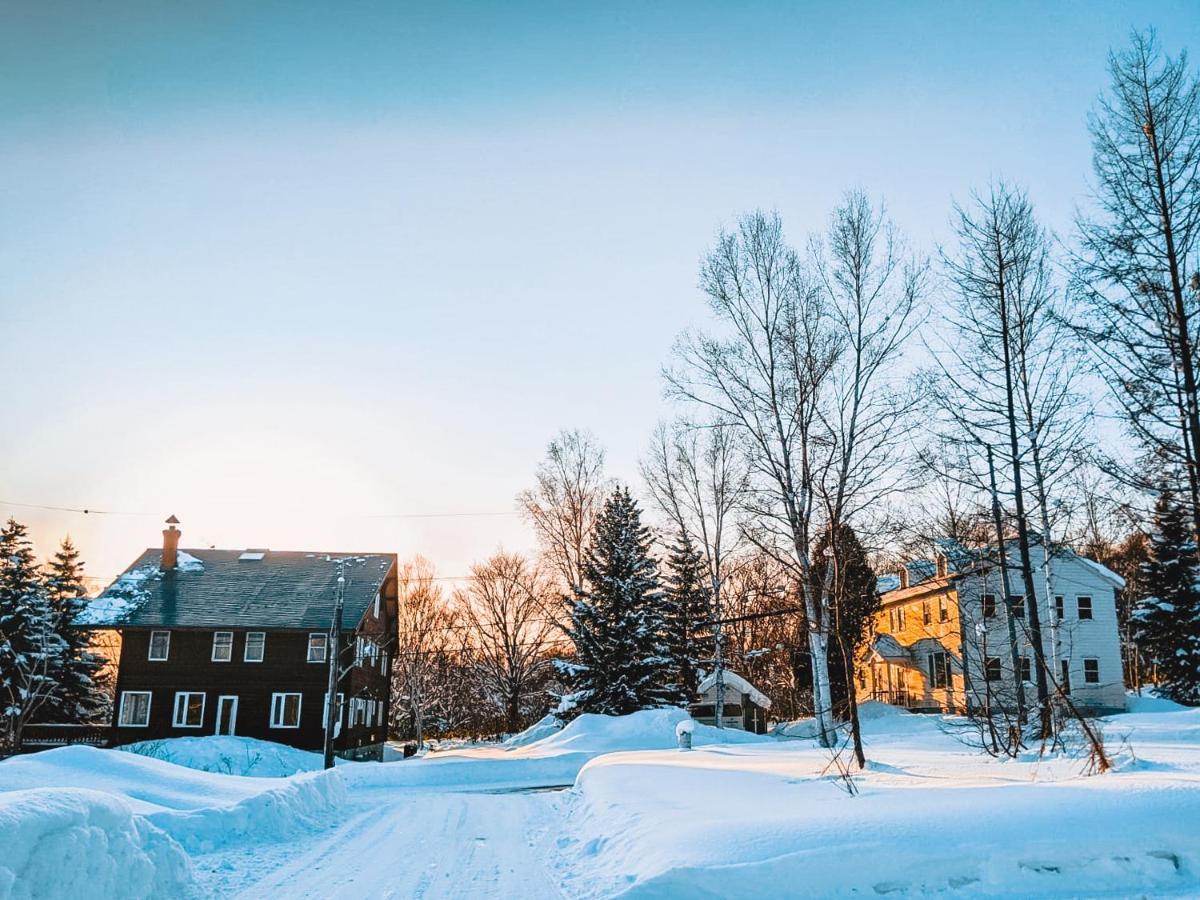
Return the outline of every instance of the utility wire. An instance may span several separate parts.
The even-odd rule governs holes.
[[[371,520],[369,519],[417,519],[452,518],[496,517],[521,515],[517,510],[497,511],[426,513],[343,514],[335,517],[341,518]],[[0,499],[0,506],[51,511],[89,515],[110,515],[158,518],[162,513],[153,513],[96,509],[88,507],[73,507],[23,503]]]

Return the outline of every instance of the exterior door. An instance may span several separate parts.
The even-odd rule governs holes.
[[[235,734],[238,700],[237,696],[225,696],[218,697],[216,720],[216,735],[231,735]]]

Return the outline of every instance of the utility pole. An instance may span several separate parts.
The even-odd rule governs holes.
[[[334,616],[329,635],[330,639],[327,649],[328,670],[326,714],[324,744],[324,768],[329,769],[334,767],[334,729],[340,713],[337,702],[338,675],[344,598],[344,560],[339,560]]]
[[[996,480],[993,452],[990,445],[986,445],[993,519],[998,545],[999,563],[1007,622],[1010,653],[1016,687],[1018,720],[1023,726],[1026,720],[1024,688],[1022,677],[1015,624],[1012,607],[1012,596],[1008,571],[1007,556],[1004,539],[1001,513]],[[986,655],[983,662],[986,670]],[[1030,598],[1036,604],[1036,597]]]
[[[712,580],[714,610],[715,614],[715,654],[714,658],[715,670],[715,687],[716,693],[714,709],[716,728],[723,728],[724,694],[725,689],[723,651],[723,631],[720,592],[720,581],[715,575]]]

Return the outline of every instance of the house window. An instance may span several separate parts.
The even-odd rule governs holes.
[[[996,617],[996,598],[994,594],[986,593],[981,595],[982,609],[983,619],[991,619]]]
[[[1063,692],[1069,694],[1071,690],[1069,659],[1061,659],[1061,680],[1060,682]]]
[[[327,655],[327,635],[323,633],[310,633],[308,642],[307,659],[308,663],[322,663],[326,661]]]
[[[384,704],[381,700],[377,706],[377,725],[381,726],[383,725],[384,711]]]
[[[1093,619],[1092,597],[1088,596],[1080,596],[1077,598],[1078,616],[1079,620],[1089,620]]]
[[[931,608],[928,602],[922,602],[922,615],[923,625],[928,626],[932,624]]]
[[[945,689],[948,685],[950,680],[949,657],[943,650],[930,653],[928,660],[929,682],[933,689]]]
[[[986,659],[985,670],[986,680],[989,682],[1000,681],[1002,677],[1002,673],[1001,660],[997,657],[989,657]]]
[[[265,632],[248,632],[245,637],[244,658],[244,662],[263,662],[265,651]]]
[[[118,723],[120,727],[146,727],[149,723],[149,716],[152,696],[150,691],[124,691],[121,696]]]
[[[343,692],[338,692],[336,696],[336,706],[334,712],[334,732],[335,736],[339,734],[342,724],[345,707],[345,701]],[[324,704],[322,718],[322,727],[325,728],[328,722],[329,713],[328,702],[328,694],[326,694]]]
[[[1065,598],[1060,595],[1054,597],[1055,609],[1055,614],[1058,621],[1062,621],[1065,617]]]
[[[1015,618],[1025,618],[1025,597],[1021,595],[1015,595],[1010,598],[1010,602],[1012,614]]]
[[[172,724],[177,728],[202,728],[203,718],[205,703],[205,694],[197,692],[176,692]]]
[[[213,633],[213,638],[211,659],[215,662],[226,662],[231,661],[232,657],[233,639],[233,632],[229,631],[218,631]]]
[[[939,623],[945,623],[949,621],[949,610],[947,601],[945,597],[939,599]]]
[[[169,655],[170,637],[170,631],[152,631],[150,637],[148,661],[167,661]]]
[[[897,616],[898,630],[903,630],[905,627],[905,608],[902,606],[897,608]]]
[[[300,693],[273,693],[272,698],[270,727],[279,729],[288,728],[299,728],[300,720],[301,701],[302,697]]]
[[[1085,658],[1083,661],[1083,667],[1085,683],[1092,684],[1100,684],[1099,662],[1099,658]]]
[[[380,614],[380,594],[377,592],[374,599],[373,612],[373,617],[378,619]]]
[[[1020,663],[1021,681],[1028,683],[1032,682],[1032,676],[1031,659],[1027,656],[1022,656],[1020,659]]]

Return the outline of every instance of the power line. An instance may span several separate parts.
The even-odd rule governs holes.
[[[455,511],[451,512],[417,513],[341,514],[336,518],[361,519],[422,519],[445,518],[500,517],[521,515],[517,510],[497,511]],[[0,506],[88,515],[112,515],[142,517],[158,517],[162,513],[136,512],[98,509],[89,507],[75,507],[25,503],[0,499]],[[275,511],[263,507],[262,512]]]

